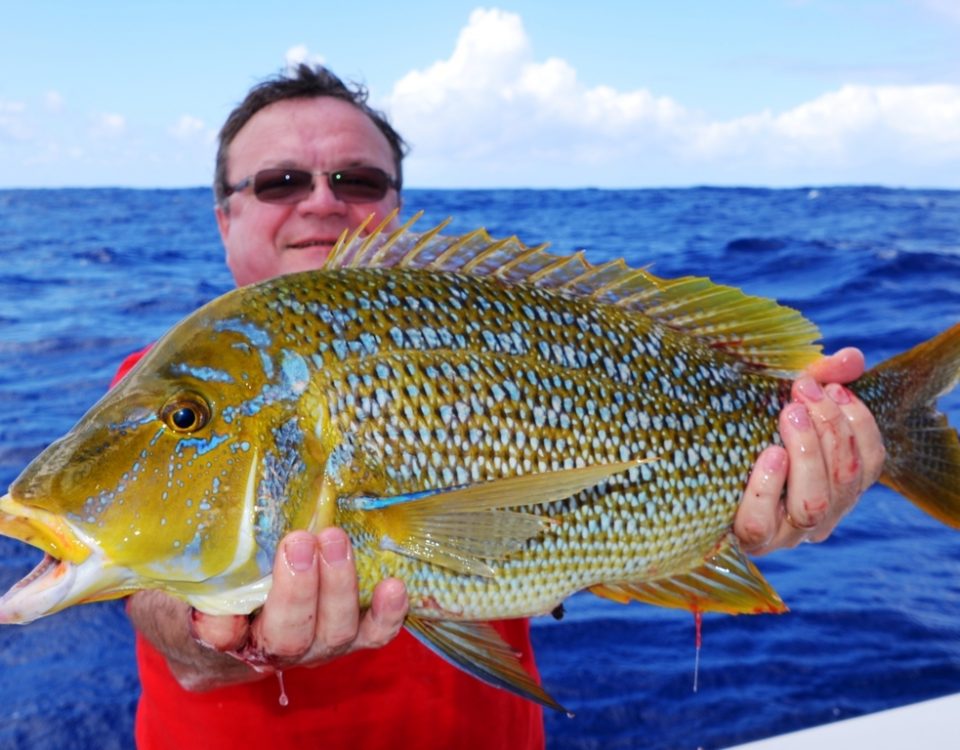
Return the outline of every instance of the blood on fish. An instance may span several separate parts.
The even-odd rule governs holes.
[[[289,699],[285,689],[284,676],[282,670],[277,670],[276,673],[280,688],[280,694],[278,700],[279,704],[283,707],[287,707],[289,704]]]

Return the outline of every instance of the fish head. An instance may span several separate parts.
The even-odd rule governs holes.
[[[29,464],[0,501],[0,532],[42,549],[46,554],[40,565],[0,600],[0,622],[27,622],[77,603],[118,597],[143,588],[159,588],[179,595],[208,594],[247,583],[268,574],[276,545],[301,506],[287,501],[311,486],[298,406],[310,380],[306,359],[279,344],[265,324],[251,322],[234,299],[233,304],[210,304],[176,326],[64,436],[53,443]]]

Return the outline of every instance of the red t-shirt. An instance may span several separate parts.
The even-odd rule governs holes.
[[[281,686],[275,675],[255,682],[198,693],[185,691],[172,675],[163,656],[143,637],[137,633],[137,658],[142,690],[136,717],[136,741],[139,749],[218,750],[309,748],[444,750],[451,748],[468,750],[544,748],[543,710],[534,703],[484,683],[453,667],[404,631],[382,649],[355,652],[318,667],[286,669],[283,676],[288,705],[280,704]],[[496,621],[493,625],[520,655],[524,667],[538,680],[527,620]],[[142,357],[146,350],[130,355],[119,368],[112,386]]]

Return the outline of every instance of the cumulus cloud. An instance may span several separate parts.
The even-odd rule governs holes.
[[[589,185],[589,175],[606,184],[666,184],[680,182],[765,182],[784,185],[796,180],[848,181],[861,168],[896,161],[960,159],[960,87],[949,85],[901,86],[847,85],[781,112],[763,111],[730,120],[715,120],[672,99],[641,88],[622,92],[606,85],[585,85],[569,62],[558,58],[537,60],[520,16],[497,9],[475,9],[449,57],[403,76],[395,85],[385,104],[398,128],[415,148],[409,161],[415,182],[438,185],[465,184],[454,176],[469,169],[472,184]],[[870,173],[882,179],[883,169]]]
[[[460,34],[451,57],[420,71],[410,72],[396,83],[387,105],[404,135],[419,149],[430,149],[425,155],[464,155],[480,158],[508,158],[514,150],[558,156],[569,151],[594,154],[592,158],[614,158],[619,147],[617,140],[639,130],[655,134],[666,133],[686,116],[678,102],[642,90],[619,92],[607,86],[588,87],[581,83],[573,66],[558,57],[535,61],[530,41],[518,15],[495,9],[476,9]]]
[[[325,61],[324,57],[318,54],[310,53],[306,45],[301,44],[290,48],[285,54],[285,66],[288,72],[297,68],[300,64],[315,65],[323,65]]]
[[[707,160],[721,159],[733,153],[744,155],[752,154],[788,165],[804,160],[841,161],[850,165],[876,159],[891,159],[898,155],[923,160],[955,159],[960,157],[960,87],[947,85],[903,86],[874,86],[848,85],[779,114],[766,112],[725,122],[707,123],[698,128],[693,146]]]

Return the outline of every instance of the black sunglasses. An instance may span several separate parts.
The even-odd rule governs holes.
[[[348,203],[372,203],[382,200],[390,188],[398,188],[397,182],[380,168],[359,166],[346,168],[330,172],[315,172],[291,168],[274,168],[261,170],[232,186],[227,185],[226,194],[228,196],[252,186],[254,197],[263,202],[277,204],[293,204],[307,198],[315,188],[314,176],[325,176],[332,192],[338,200]]]

